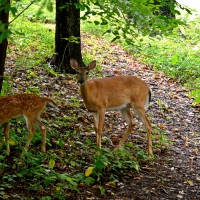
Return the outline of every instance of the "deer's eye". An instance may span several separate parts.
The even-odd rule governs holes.
[[[87,75],[90,73],[88,72],[84,73]]]

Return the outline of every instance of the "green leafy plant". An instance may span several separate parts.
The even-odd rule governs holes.
[[[92,184],[96,181],[99,181],[107,175],[104,175],[108,172],[112,173],[113,172],[123,173],[127,170],[133,169],[134,170],[139,171],[139,165],[136,157],[133,156],[131,151],[128,149],[124,147],[122,147],[122,149],[113,152],[106,148],[102,149],[100,149],[96,146],[93,147],[97,150],[98,150],[98,153],[95,153],[94,156],[93,161],[93,165],[91,165],[86,169],[85,173],[86,179],[82,181],[88,184]],[[117,181],[117,176],[110,176],[110,180],[108,179],[107,181]],[[147,156],[145,157],[140,156],[141,159],[147,159]],[[130,146],[132,150],[132,146],[128,145]]]
[[[5,96],[5,92],[9,89],[9,84],[7,82],[3,81],[1,92],[0,96]]]

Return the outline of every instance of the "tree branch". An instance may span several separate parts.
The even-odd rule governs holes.
[[[34,0],[23,10],[10,22],[8,23],[10,24],[14,21],[24,12],[36,1]]]

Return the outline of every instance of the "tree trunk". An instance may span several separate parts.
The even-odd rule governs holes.
[[[57,0],[56,3],[56,23],[55,44],[54,66],[55,71],[64,71],[68,73],[74,74],[75,70],[71,68],[70,63],[70,58],[74,58],[78,62],[80,66],[85,67],[85,66],[82,60],[81,48],[80,27],[80,9],[76,7],[78,5],[79,1],[80,0]],[[73,36],[76,37],[78,43],[72,42],[69,38]]]
[[[0,92],[2,89],[3,79],[5,68],[6,53],[7,49],[8,42],[7,37],[3,39],[2,43],[0,43]],[[10,0],[7,0],[5,4],[6,5],[2,5],[1,3],[0,7],[2,10],[0,12],[0,20],[4,25],[5,29],[4,30],[5,32],[8,28],[8,24],[9,14],[8,10],[7,12],[4,11],[4,7],[9,4],[10,4]],[[0,32],[0,35],[4,33],[2,32]]]

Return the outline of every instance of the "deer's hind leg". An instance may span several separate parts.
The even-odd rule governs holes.
[[[42,152],[46,152],[46,126],[42,123],[40,119],[40,115],[36,115],[38,116],[35,118],[35,123],[36,125],[39,129],[41,133],[42,137],[42,147],[41,145]]]
[[[121,148],[121,147],[124,143],[130,134],[132,130],[135,125],[135,123],[132,118],[130,108],[123,108],[121,111],[122,114],[126,121],[128,125],[127,131],[126,132],[123,136],[119,143],[116,147],[115,150],[117,150]]]
[[[145,126],[147,132],[148,144],[148,154],[150,157],[153,156],[152,144],[152,140],[151,136],[152,128],[151,124],[147,118],[146,115],[144,107],[143,107],[139,105],[134,105],[134,107],[133,107],[135,112],[139,117],[142,121]]]
[[[25,152],[27,152],[30,144],[33,138],[35,130],[34,127],[34,118],[35,118],[34,114],[28,113],[24,113],[24,117],[26,121],[26,123],[28,130],[28,138],[24,149],[22,154]]]

